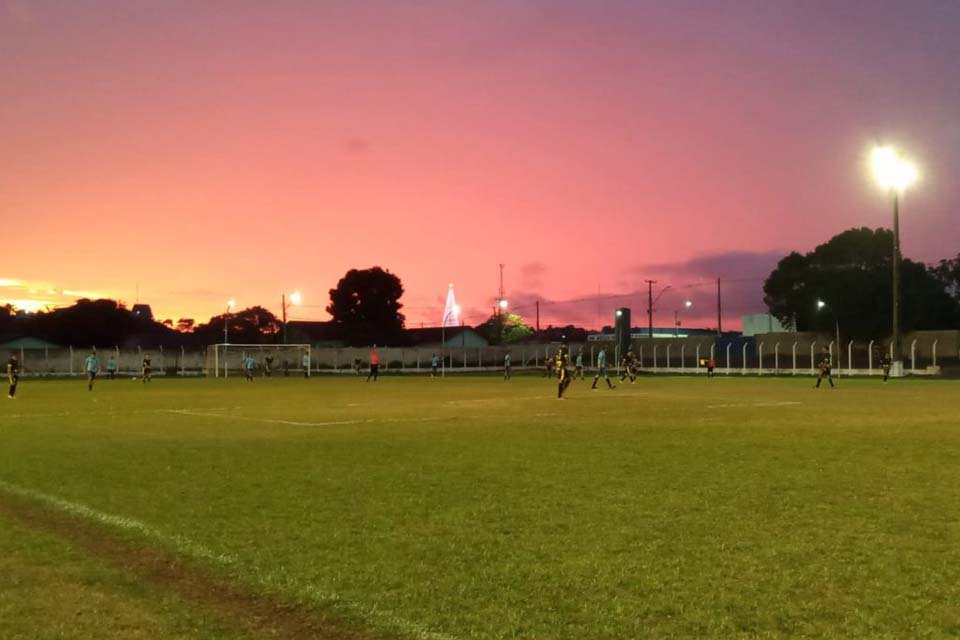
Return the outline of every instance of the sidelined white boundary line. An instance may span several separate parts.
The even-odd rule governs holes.
[[[320,422],[311,422],[255,417],[189,410],[172,409],[163,411],[174,414],[235,420],[271,424],[279,424],[295,426],[318,427],[364,424],[385,423],[406,423],[443,421],[457,419],[448,417],[372,418],[343,420]]]
[[[777,402],[744,403],[707,405],[707,409],[726,408],[754,408],[777,407],[800,405],[802,403],[798,401],[781,401]]]
[[[217,552],[180,534],[168,534],[135,519],[102,512],[80,503],[0,480],[0,490],[12,495],[38,502],[70,515],[97,522],[118,529],[129,531],[173,549],[182,555],[212,563],[249,579],[249,572],[243,572],[244,566],[237,557]],[[283,593],[358,616],[375,627],[388,627],[402,632],[418,640],[457,640],[454,636],[432,631],[421,625],[404,619],[374,606],[357,604],[345,600],[339,595],[311,585],[304,585],[295,581],[288,576],[254,569],[252,579],[260,587],[266,590]]]

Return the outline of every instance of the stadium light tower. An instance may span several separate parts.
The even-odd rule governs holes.
[[[675,337],[679,337],[679,330],[681,323],[679,317],[679,309],[676,309],[674,313],[675,313]],[[686,300],[683,305],[685,309],[691,308],[693,304],[691,300]]]
[[[282,295],[282,316],[283,338],[283,343],[287,344],[287,311],[290,305],[295,305],[299,306],[302,302],[302,297],[299,291],[294,291],[290,296],[290,301],[288,304],[285,292]]]
[[[224,315],[224,343],[228,345],[228,322],[230,313],[236,305],[235,299],[230,299],[227,303],[226,311]]]
[[[460,316],[461,307],[456,303],[444,316],[443,320],[441,323],[441,349],[443,353],[443,358],[441,370],[441,377],[445,377],[446,350],[445,337],[445,329],[448,318],[452,315],[455,318]]]
[[[900,263],[899,220],[899,199],[906,189],[914,185],[919,177],[919,171],[914,163],[904,158],[891,146],[875,147],[871,153],[871,166],[874,177],[879,186],[893,196],[893,253],[892,266],[893,282],[892,339],[894,355],[893,370],[895,375],[899,375],[902,370],[900,347],[900,296],[899,269]]]
[[[839,321],[835,309],[831,308],[822,300],[818,299],[816,303],[817,312],[826,307],[834,317],[836,329],[836,339],[837,349],[836,364],[839,369],[839,363],[841,351]],[[850,363],[848,363],[848,368],[850,367]]]

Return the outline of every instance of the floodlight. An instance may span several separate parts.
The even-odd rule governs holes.
[[[687,308],[693,307],[691,306],[693,305],[692,301],[688,300],[684,302],[684,306]]]
[[[228,299],[227,306],[228,310],[232,310],[236,305],[236,301],[234,299],[230,299],[229,301]]]
[[[818,310],[823,308],[826,304],[825,302],[821,300],[817,300],[817,308]]]
[[[871,154],[871,167],[877,183],[884,189],[902,192],[916,183],[919,177],[919,171],[915,164],[902,158],[891,146],[875,147]]]
[[[300,305],[302,301],[302,297],[299,291],[294,291],[290,296],[290,302],[295,305]]]
[[[508,305],[508,301],[504,299],[500,299],[502,300],[499,300],[499,307],[504,310],[507,309]]]

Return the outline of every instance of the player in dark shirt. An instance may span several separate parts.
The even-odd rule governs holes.
[[[883,383],[888,381],[892,364],[892,360],[888,353],[881,356],[880,361],[881,368],[883,373]]]
[[[819,375],[816,384],[816,388],[819,388],[823,379],[827,378],[831,388],[835,386],[832,379],[831,368],[831,356],[828,348],[824,346],[824,348],[819,366]]]
[[[554,362],[557,373],[558,383],[558,399],[563,399],[563,394],[571,382],[570,374],[568,369],[570,357],[567,346],[563,345],[558,351],[554,359]]]
[[[148,382],[152,381],[152,368],[151,357],[148,353],[143,356],[141,375],[142,373],[142,383],[146,384]]]
[[[19,374],[19,363],[15,354],[11,354],[7,364],[7,374],[9,386],[8,398],[13,399],[15,398]]]
[[[631,348],[623,357],[621,363],[622,368],[621,383],[629,376],[631,383],[635,383],[636,375],[636,370],[638,366],[638,359]]]

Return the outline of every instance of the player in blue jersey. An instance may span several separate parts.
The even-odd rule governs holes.
[[[100,362],[94,348],[85,360],[85,367],[88,383],[88,391],[92,391],[93,385],[97,375],[100,370]]]
[[[596,389],[601,376],[605,379],[609,389],[615,388],[610,379],[608,374],[607,363],[607,358],[605,350],[602,347],[597,357],[597,372],[593,382],[592,389]]]

